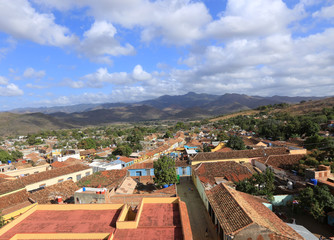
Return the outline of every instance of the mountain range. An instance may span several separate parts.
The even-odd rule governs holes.
[[[69,106],[65,106],[34,108],[23,108],[17,109],[4,113],[0,113],[0,123],[2,122],[4,126],[13,125],[10,132],[21,133],[26,133],[38,129],[53,129],[79,127],[112,123],[119,122],[133,122],[155,120],[193,120],[221,115],[239,111],[252,109],[264,105],[282,103],[298,103],[302,101],[315,100],[322,99],[318,97],[298,97],[276,96],[269,97],[251,96],[240,94],[226,94],[222,95],[200,94],[190,92],[186,94],[174,96],[166,95],[150,100],[133,103],[113,103],[91,104],[82,104]],[[4,128],[0,126],[0,134],[4,132]],[[6,124],[6,120],[12,122]]]

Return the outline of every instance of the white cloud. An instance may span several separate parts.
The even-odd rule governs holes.
[[[110,23],[106,21],[95,21],[91,28],[84,33],[84,38],[79,47],[79,51],[84,53],[87,56],[94,61],[104,63],[111,63],[110,56],[129,55],[134,54],[135,50],[129,43],[125,44],[125,46],[121,46],[119,42],[115,39],[115,35],[117,32],[116,28]]]
[[[327,19],[334,18],[334,5],[329,6],[323,7],[322,6],[321,10],[316,12],[311,15],[314,17],[323,18]]]
[[[78,7],[78,8],[87,6],[89,7],[88,14],[93,17],[98,21],[109,21],[114,24],[117,24],[128,29],[132,29],[136,27],[140,28],[142,40],[147,42],[160,36],[164,42],[180,45],[184,44],[188,44],[195,40],[203,38],[203,30],[206,24],[211,21],[211,17],[205,5],[201,2],[196,2],[189,0],[161,0],[157,1],[141,0],[116,1],[104,0],[97,1],[89,0],[84,0],[78,1],[74,0],[62,1],[47,1],[35,0],[35,2],[43,6],[54,8],[61,10],[69,10]]]
[[[20,89],[19,88],[17,85],[11,83],[7,85],[8,86],[2,87],[0,85],[0,96],[18,96],[23,95],[23,91]]]
[[[0,76],[0,85],[7,85],[8,83],[8,79],[6,77]]]
[[[148,80],[152,78],[151,74],[148,73],[144,71],[141,65],[136,65],[134,69],[133,70],[132,76],[134,80],[135,79],[139,81],[143,81]]]
[[[9,1],[2,1],[0,11],[0,30],[9,34],[16,38],[21,39],[25,39],[30,40],[37,43],[45,45],[49,45],[61,47],[74,44],[76,41],[76,37],[70,33],[68,29],[55,23],[55,18],[53,14],[39,13],[35,10],[27,0],[13,0]]]
[[[82,76],[80,81],[75,81],[69,80],[65,81],[65,84],[73,88],[82,88],[86,87],[97,88],[101,88],[105,86],[105,84],[120,85],[129,85],[134,84],[138,82],[144,82],[148,83],[154,80],[151,74],[144,71],[141,65],[136,65],[131,73],[121,72],[117,72],[109,73],[107,68],[99,68],[96,72]]]
[[[23,77],[28,78],[40,79],[44,77],[46,74],[44,70],[37,71],[34,69],[30,67],[26,69],[23,74]]]
[[[220,39],[224,39],[241,37],[267,36],[273,34],[278,34],[287,33],[287,26],[299,17],[297,12],[288,8],[281,0],[259,0],[255,1],[241,0],[229,0],[227,3],[226,10],[221,14],[221,18],[208,24],[207,29],[207,35]]]
[[[46,86],[38,85],[30,84],[32,83],[27,83],[26,86],[27,88],[36,89],[44,89],[48,87]]]
[[[1,47],[0,50],[0,60],[2,60],[8,53],[14,49],[15,49],[16,45],[16,41],[12,38],[11,37],[7,38],[5,42],[6,42],[7,46],[5,47]]]

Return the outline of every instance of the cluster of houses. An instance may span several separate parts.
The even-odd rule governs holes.
[[[174,239],[192,239],[191,229],[187,209],[178,196],[176,185],[161,189],[154,188],[154,161],[162,155],[171,155],[175,160],[175,169],[178,179],[191,178],[214,226],[217,239],[317,239],[306,229],[299,225],[284,223],[271,209],[278,201],[269,202],[265,199],[240,192],[235,189],[235,183],[248,178],[269,168],[274,172],[282,196],[292,195],[311,183],[291,172],[291,168],[306,155],[306,150],[300,147],[298,142],[276,142],[258,139],[248,135],[242,135],[244,142],[250,149],[235,151],[226,147],[224,142],[215,141],[215,136],[208,132],[190,135],[179,132],[174,138],[158,141],[153,135],[149,141],[156,141],[156,145],[149,150],[131,154],[130,157],[118,156],[112,161],[106,159],[113,152],[111,148],[63,152],[57,149],[36,149],[24,152],[24,158],[14,163],[6,164],[0,176],[0,206],[4,221],[14,221],[0,231],[0,239],[11,239],[15,232],[20,235],[15,237],[27,237],[23,234],[52,234],[63,233],[65,239],[71,239],[66,229],[48,229],[46,233],[35,228],[25,229],[21,224],[30,224],[34,227],[38,222],[33,222],[29,219],[38,217],[51,225],[59,223],[42,215],[42,210],[52,215],[59,211],[66,211],[68,215],[84,214],[77,217],[82,218],[88,209],[95,211],[91,216],[91,221],[99,222],[101,214],[110,211],[109,224],[100,222],[106,228],[83,233],[75,229],[80,229],[82,223],[72,218],[68,222],[74,237],[78,239],[101,239],[106,236],[110,239],[128,239],[129,234],[137,234],[141,236],[156,235],[156,231],[162,231],[165,236]],[[334,195],[334,179],[328,167],[319,165],[319,169],[307,169],[306,179],[317,180],[317,184],[328,185]],[[75,203],[73,204],[60,204],[55,209],[41,205],[47,203]],[[211,152],[201,152],[206,144],[211,146]],[[167,219],[161,219],[161,215],[154,212],[163,213]],[[84,235],[93,232],[98,235]],[[84,204],[97,204],[89,207]],[[93,224],[87,220],[86,224]]]

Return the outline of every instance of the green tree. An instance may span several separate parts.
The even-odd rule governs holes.
[[[173,138],[173,135],[168,129],[163,137],[164,138]]]
[[[8,152],[4,150],[0,150],[0,160],[2,163],[6,163],[10,160],[11,162],[13,159],[13,158]]]
[[[324,217],[326,216],[326,214],[334,209],[334,197],[330,192],[327,186],[315,186],[314,188],[308,187],[300,191],[298,198],[299,202],[299,207],[304,209],[308,209],[311,214],[314,218],[314,219],[319,220]]]
[[[164,156],[155,161],[154,164],[154,172],[155,176],[154,181],[158,186],[161,186],[165,184],[173,184],[177,182],[177,177],[175,165],[175,161],[171,158],[166,156]]]
[[[87,139],[83,139],[79,142],[78,147],[78,148],[85,149],[96,149],[97,145],[96,144],[96,140],[91,138],[85,138]]]
[[[115,156],[118,155],[125,156],[129,157],[131,155],[132,151],[131,147],[127,144],[124,144],[119,146],[111,153]]]
[[[17,150],[16,150],[14,151],[13,151],[10,153],[12,157],[13,160],[19,159],[23,157],[23,153]]]
[[[268,200],[272,200],[274,191],[275,190],[274,179],[274,173],[268,168],[267,168],[264,173],[255,174],[251,177],[235,183],[236,185],[236,189],[239,191],[245,192],[249,194],[256,195],[264,195],[266,196]]]
[[[241,137],[235,135],[231,135],[226,145],[228,147],[232,148],[234,150],[243,150],[245,149],[245,145]]]

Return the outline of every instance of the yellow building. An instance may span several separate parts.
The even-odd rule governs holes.
[[[14,177],[23,176],[27,176],[33,174],[40,173],[38,172],[43,172],[49,169],[50,167],[50,165],[48,164],[44,164],[44,165],[33,167],[20,169],[6,172],[6,175],[9,176]]]
[[[100,204],[36,205],[16,219],[7,225],[0,229],[0,240],[9,239],[103,239],[116,240],[133,238],[150,240],[151,239],[176,239],[192,240],[192,234],[187,209],[185,203],[178,198],[144,198],[135,212],[132,208],[125,204]]]

